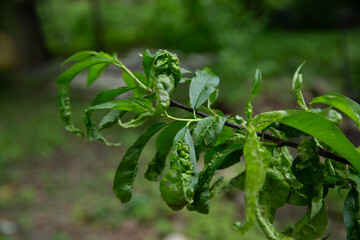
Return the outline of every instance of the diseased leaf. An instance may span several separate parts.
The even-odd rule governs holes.
[[[307,110],[308,109],[305,102],[301,91],[302,87],[303,79],[302,74],[298,74],[305,63],[305,62],[298,67],[293,77],[292,84],[292,89],[295,95],[298,105],[305,110]]]
[[[360,226],[359,222],[360,214],[360,195],[356,188],[352,187],[348,193],[344,203],[344,207],[343,211],[344,215],[344,222],[347,233],[347,239],[350,240],[357,240],[360,235]]]
[[[298,129],[302,131],[311,135],[331,148],[339,155],[343,157],[349,161],[357,171],[360,171],[360,154],[356,150],[356,149],[353,145],[336,126],[335,124],[328,120],[324,117],[314,113],[296,110],[286,110],[286,114],[284,118],[278,121],[284,124]]]
[[[258,206],[258,194],[262,187],[264,183],[268,166],[269,166],[271,158],[271,153],[264,148],[260,143],[257,136],[255,131],[251,129],[248,129],[248,133],[245,144],[244,149],[244,153],[246,164],[246,170],[245,197],[246,204],[245,213],[245,222],[241,224],[240,222],[236,223],[235,227],[240,233],[244,233],[250,229],[253,226],[255,218],[255,211]]]
[[[184,127],[185,123],[186,122],[174,122],[176,123],[169,124],[169,126],[164,129],[158,136],[156,140],[156,148],[157,152],[155,156],[149,164],[146,172],[145,173],[145,178],[149,180],[150,181],[157,181],[162,172],[165,167],[166,159],[172,146],[173,146],[173,140],[175,136],[179,131],[180,129]]]
[[[278,121],[284,117],[286,113],[284,112],[286,111],[274,111],[270,112],[267,112],[256,115],[252,120],[251,124],[255,129],[255,131],[259,131],[264,129],[269,126],[273,123]]]
[[[90,68],[88,74],[87,86],[89,86],[97,80],[102,74],[106,68],[110,63],[101,63],[103,64],[98,64],[91,67]]]
[[[97,55],[98,53],[94,51],[90,51],[86,50],[88,51],[81,51],[76,53],[65,60],[61,65],[62,66],[63,66],[71,62],[76,61],[83,60],[83,59],[92,55]]]
[[[212,197],[210,185],[215,172],[223,162],[231,153],[235,151],[243,148],[243,143],[239,144],[233,144],[223,151],[215,154],[210,162],[205,165],[203,169],[200,173],[199,180],[198,184],[196,185],[194,198],[192,204],[187,206],[187,209],[191,211],[196,211],[200,213],[207,214],[209,213],[209,209],[210,199]]]
[[[120,114],[119,109],[117,113],[113,112],[109,115],[109,114],[105,116],[101,122],[100,126],[96,127],[93,119],[92,118],[92,112],[95,111],[88,108],[84,112],[84,121],[86,128],[87,136],[88,140],[92,141],[97,140],[101,141],[110,146],[113,145],[120,145],[117,143],[111,143],[106,140],[99,132],[100,130],[110,126],[113,126],[119,119]],[[92,100],[91,106],[101,104],[107,102],[111,100],[117,96],[122,94],[132,89],[126,87],[122,87],[117,89],[107,90],[101,92]]]
[[[162,179],[160,183],[160,190],[162,199],[164,200],[171,209],[176,211],[182,209],[186,205],[192,201],[194,195],[195,187],[198,181],[198,172],[194,148],[191,136],[188,128],[184,126],[177,134],[174,139],[174,152],[170,156],[170,169]]]
[[[194,143],[196,151],[198,154],[204,150],[208,148],[210,148],[214,146],[217,140],[217,137],[220,133],[227,119],[227,117],[206,117],[198,122],[194,130],[193,136],[194,138]]]
[[[83,133],[78,129],[75,128],[72,122],[71,118],[71,114],[69,94],[69,86],[74,77],[87,68],[97,64],[106,63],[112,63],[114,60],[102,57],[89,57],[84,60],[76,63],[62,73],[56,80],[56,84],[58,88],[59,104],[60,114],[61,118],[64,123],[66,129],[74,133],[83,137]]]
[[[158,122],[150,126],[148,130],[138,138],[136,142],[128,149],[120,163],[117,169],[115,174],[114,181],[113,190],[115,194],[120,200],[123,203],[127,202],[131,199],[133,183],[135,179],[137,172],[139,164],[139,157],[143,149],[148,141],[155,133],[167,125],[164,123]]]
[[[349,117],[355,122],[359,129],[360,129],[360,105],[351,99],[347,97],[340,94],[328,94],[326,95],[317,97],[313,99],[310,103],[310,108],[315,104],[319,103],[328,105],[333,107],[336,108],[341,111]]]
[[[322,236],[326,228],[328,222],[328,218],[327,209],[325,203],[324,203],[322,207],[318,213],[312,218],[311,217],[311,208],[308,208],[307,212],[304,218],[298,221],[295,226],[293,232],[293,236],[295,240],[312,240]]]
[[[212,160],[216,154],[230,151],[228,155],[225,158],[217,169],[223,169],[233,165],[239,162],[240,162],[240,158],[243,154],[243,148],[245,141],[245,136],[240,134],[236,134],[229,138],[222,144],[212,148],[205,154],[204,159],[205,164],[209,164]]]
[[[219,84],[219,79],[218,77],[211,74],[208,71],[204,70],[197,70],[194,76],[190,85],[190,91],[189,89],[191,107],[195,110],[197,108],[205,102],[209,97],[217,88]]]

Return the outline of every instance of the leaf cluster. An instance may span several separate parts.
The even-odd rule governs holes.
[[[160,181],[159,186],[162,198],[169,207],[176,211],[186,208],[191,211],[207,214],[210,210],[210,201],[216,194],[233,189],[244,191],[246,204],[244,221],[234,223],[234,229],[241,234],[251,229],[256,221],[268,239],[292,239],[311,240],[322,236],[327,226],[328,216],[325,199],[329,190],[334,188],[349,189],[344,205],[344,218],[348,239],[358,239],[360,232],[360,153],[341,131],[338,126],[342,118],[341,113],[347,115],[360,128],[360,104],[340,94],[329,94],[317,97],[307,105],[301,92],[303,79],[300,71],[303,64],[297,69],[293,77],[292,88],[300,109],[281,110],[266,112],[253,116],[253,108],[251,101],[261,92],[262,76],[260,70],[256,71],[245,110],[246,121],[241,117],[224,116],[221,111],[211,108],[218,96],[220,79],[208,68],[197,70],[192,77],[182,77],[193,73],[180,68],[177,56],[165,50],[160,50],[153,54],[147,51],[142,55],[143,73],[132,73],[116,56],[100,52],[86,51],[75,54],[63,63],[76,62],[58,77],[57,82],[61,117],[67,130],[90,140],[98,140],[111,145],[101,134],[101,130],[111,127],[117,124],[126,128],[139,126],[151,120],[159,120],[148,128],[126,152],[115,173],[113,191],[123,204],[131,199],[134,180],[137,174],[141,152],[149,140],[157,134],[155,145],[157,152],[149,164],[144,177],[150,181]],[[84,111],[84,121],[86,128],[86,134],[74,126],[71,117],[69,87],[73,77],[88,68],[88,86],[96,81],[110,63],[124,70],[123,79],[127,86],[100,92]],[[286,204],[307,207],[307,214],[294,225],[282,230],[274,229],[274,219],[276,210]],[[181,106],[180,102],[175,105],[171,95],[178,84],[187,84],[189,80],[189,106],[183,105],[183,109],[193,112],[193,117],[178,118],[168,114],[166,109],[172,106]],[[245,160],[246,169],[228,181],[216,176],[218,170],[230,167]],[[93,111],[101,111],[106,113],[97,125],[92,116]],[[290,153],[289,146],[297,147],[297,154],[294,158]],[[288,138],[300,138],[300,144],[292,143]],[[133,94],[127,98],[116,99],[124,93]],[[325,109],[312,107],[317,104],[327,105]],[[130,116],[131,120],[124,122],[124,116]],[[339,157],[349,164],[337,162]],[[327,153],[328,158],[322,159],[323,152]],[[200,114],[199,110],[207,112]]]

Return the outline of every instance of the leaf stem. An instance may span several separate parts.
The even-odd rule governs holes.
[[[185,121],[190,123],[191,122],[196,122],[202,120],[198,118],[194,119],[188,119],[178,118],[171,116],[166,112],[168,111],[164,111],[165,116],[170,119],[172,120],[179,121]]]
[[[121,68],[127,73],[128,73],[130,77],[136,81],[139,86],[140,87],[147,91],[149,91],[149,88],[142,83],[126,66],[120,61],[116,59],[115,60],[115,65]]]

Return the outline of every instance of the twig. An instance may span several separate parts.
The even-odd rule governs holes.
[[[299,144],[294,142],[289,141],[274,137],[270,135],[258,132],[257,135],[261,137],[262,136],[266,139],[277,144],[278,147],[286,146],[294,148],[297,148]],[[333,154],[330,152],[324,149],[320,148],[318,148],[318,154],[326,158],[332,159],[336,161],[351,165],[346,159]],[[193,112],[193,109],[185,105],[173,100],[171,100],[171,102],[170,106],[179,108],[185,110],[189,112]],[[224,124],[232,128],[241,130],[245,130],[246,128],[242,126],[229,122],[227,122]],[[198,116],[205,117],[209,117],[210,115],[204,113],[197,110],[196,109],[196,113]]]

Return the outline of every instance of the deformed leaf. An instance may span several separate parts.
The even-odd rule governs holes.
[[[197,108],[206,101],[209,97],[217,88],[219,84],[219,78],[216,76],[209,73],[208,71],[204,70],[197,70],[194,77],[193,78],[190,85],[190,91],[189,89],[191,107],[195,110]]]
[[[154,55],[147,49],[143,55],[142,62],[143,66],[143,70],[148,80],[150,80],[150,68],[154,59]]]
[[[191,202],[194,195],[195,187],[198,181],[198,172],[196,160],[195,152],[192,140],[189,129],[186,126],[177,133],[174,139],[174,152],[170,156],[170,168],[166,174],[162,179],[160,183],[160,190],[162,199],[165,201],[170,208],[176,211],[182,209],[183,207]]]
[[[292,236],[293,236],[295,240],[312,240],[322,236],[326,228],[328,222],[328,218],[327,209],[325,203],[322,206],[322,207],[318,213],[314,216],[311,219],[311,208],[308,208],[307,212],[304,218],[298,221],[295,226],[293,232]]]
[[[312,100],[309,107],[312,107],[312,105],[319,103],[328,105],[333,107],[336,108],[344,113],[354,121],[360,130],[360,105],[351,99],[347,97],[340,94],[328,94],[326,95],[317,97]]]
[[[286,113],[284,112],[286,111],[273,111],[271,112],[267,112],[259,114],[254,117],[251,122],[252,125],[255,129],[255,131],[259,131],[264,129],[269,126],[273,123],[278,121],[284,117]]]
[[[128,149],[120,163],[117,169],[115,174],[114,181],[113,190],[115,194],[120,200],[123,203],[127,202],[131,199],[133,183],[135,179],[137,173],[139,162],[139,157],[143,149],[148,141],[155,133],[167,125],[164,123],[158,122],[150,126],[148,130],[138,138],[136,142]]]
[[[71,82],[79,73],[87,68],[97,64],[106,63],[112,63],[114,60],[102,57],[89,57],[84,60],[78,62],[73,65],[62,73],[56,80],[56,84],[58,88],[59,104],[60,114],[61,118],[65,125],[66,129],[74,133],[83,137],[83,133],[78,129],[75,128],[72,122],[71,118],[71,114],[69,94],[69,86]]]
[[[112,109],[117,109],[126,111],[133,112],[137,114],[141,114],[142,113],[147,112],[148,109],[147,109],[138,103],[134,101],[132,101],[128,99],[117,99],[119,100],[115,100],[96,105],[92,106],[89,107],[88,110],[93,110]]]
[[[247,136],[244,148],[244,153],[246,164],[246,171],[245,196],[246,205],[245,212],[246,217],[244,223],[236,223],[235,227],[240,233],[244,233],[250,229],[253,226],[255,218],[255,211],[258,206],[258,194],[262,187],[264,183],[268,166],[270,162],[271,158],[271,153],[262,146],[259,141],[255,131],[248,129],[249,132]]]
[[[302,74],[298,74],[305,63],[305,62],[298,67],[293,77],[292,84],[292,89],[295,95],[298,105],[305,110],[307,110],[308,109],[305,102],[301,91],[302,87],[303,79]]]
[[[227,117],[206,117],[198,122],[194,130],[193,136],[194,138],[194,143],[196,150],[198,154],[204,150],[205,149],[210,148],[214,146],[217,140],[217,137],[220,133],[227,119]]]
[[[175,136],[181,128],[183,128],[185,124],[185,122],[174,122],[176,123],[169,124],[169,126],[164,129],[158,136],[156,140],[156,148],[157,152],[155,156],[149,164],[147,169],[145,173],[145,178],[149,180],[150,181],[156,181],[162,172],[165,167],[166,159],[168,154],[170,150],[173,145],[173,140]]]

